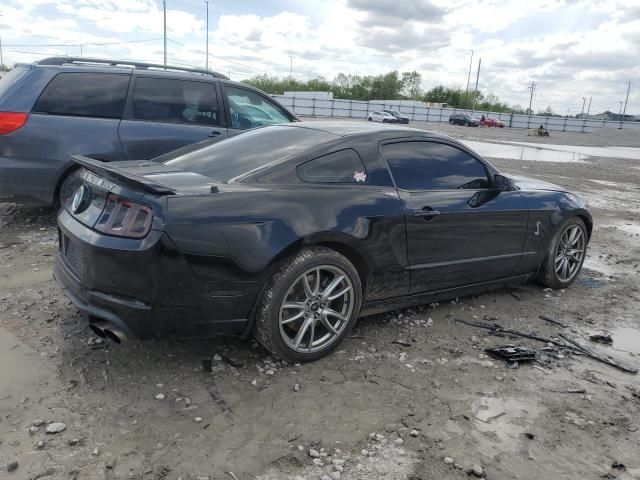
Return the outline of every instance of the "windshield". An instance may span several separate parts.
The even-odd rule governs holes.
[[[207,144],[198,149],[186,152],[180,150],[171,155],[161,157],[166,165],[189,171],[195,172],[221,182],[229,182],[248,173],[287,159],[316,145],[338,138],[340,137],[334,134],[309,128],[305,128],[282,126],[269,126],[248,131],[232,137],[211,144]]]

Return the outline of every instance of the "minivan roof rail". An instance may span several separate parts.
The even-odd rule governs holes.
[[[180,67],[174,66],[150,63],[121,60],[114,60],[79,57],[68,57],[51,57],[35,62],[38,65],[61,65],[70,64],[92,66],[98,66],[102,65],[126,67],[145,70],[148,69],[185,72],[202,74],[206,75],[210,75],[216,78],[229,79],[226,75],[210,70],[185,67]]]

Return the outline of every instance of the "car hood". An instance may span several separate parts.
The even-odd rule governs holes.
[[[552,183],[530,178],[519,176],[509,176],[509,179],[521,190],[533,190],[546,191],[565,192],[569,191],[565,188]]]

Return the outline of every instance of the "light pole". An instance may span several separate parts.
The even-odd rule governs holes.
[[[209,1],[205,0],[206,8],[206,70],[208,70],[209,44]]]
[[[163,19],[164,41],[164,66],[166,70],[167,62],[167,39],[166,30],[167,32],[166,25],[166,0],[163,0]]]
[[[471,55],[469,67],[467,83],[466,89],[466,93],[465,95],[468,100],[468,98],[470,78],[472,66],[474,51],[470,49]]]
[[[3,71],[4,67],[3,59],[2,44],[2,39],[0,34],[0,71]],[[0,14],[0,16],[3,16],[3,14]]]
[[[293,86],[293,79],[292,75],[293,67],[293,62],[294,56],[289,55],[290,61],[290,85]]]

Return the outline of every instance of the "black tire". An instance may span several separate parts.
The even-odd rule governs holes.
[[[367,120],[369,121],[372,121],[372,118],[370,117],[369,116]]]
[[[586,256],[588,235],[586,226],[583,220],[578,217],[571,217],[565,221],[557,228],[546,255],[542,263],[537,277],[537,281],[544,286],[556,289],[567,288],[575,281],[581,270]],[[559,252],[559,248],[563,234],[573,227],[579,228],[584,239],[584,244],[582,256],[574,273],[567,279],[563,279],[556,271],[556,257]]]
[[[454,121],[450,119],[449,122],[450,125],[454,125]]]
[[[343,340],[348,334],[358,318],[362,299],[362,290],[360,278],[356,269],[350,261],[340,253],[325,247],[309,247],[303,249],[289,259],[268,282],[259,300],[253,325],[252,331],[254,338],[268,350],[278,357],[291,362],[307,362],[316,360],[332,352]],[[319,351],[303,353],[294,349],[286,343],[281,332],[280,317],[281,307],[288,293],[305,273],[314,267],[329,266],[335,267],[346,274],[353,288],[353,296],[349,297],[353,304],[346,322],[343,322],[339,335],[332,336],[332,341]]]

